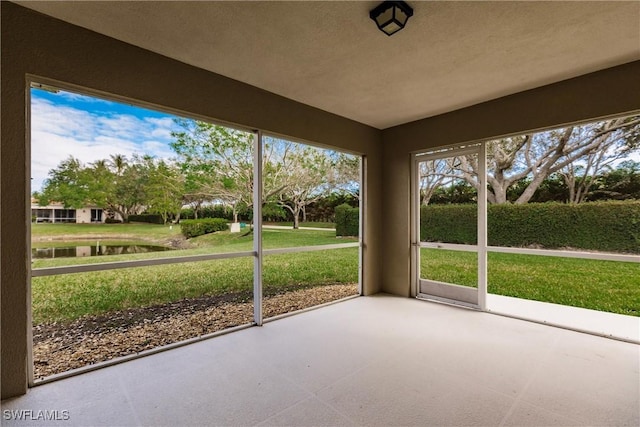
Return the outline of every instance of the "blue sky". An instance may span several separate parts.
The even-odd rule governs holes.
[[[47,177],[48,172],[70,155],[86,163],[108,158],[113,154],[123,154],[130,158],[134,153],[152,155],[159,158],[169,158],[175,156],[168,144],[172,140],[171,130],[180,130],[173,120],[175,116],[129,105],[63,91],[53,93],[39,89],[31,89],[31,158],[32,191],[40,190],[43,182]]]
[[[180,130],[173,120],[175,116],[130,105],[64,91],[53,93],[39,89],[31,89],[31,161],[32,191],[39,191],[50,170],[56,167],[63,160],[71,155],[86,164],[102,159],[109,159],[111,155],[120,154],[130,157],[134,154],[147,154],[159,158],[171,158],[175,156],[169,145],[172,140],[171,131]],[[628,158],[640,162],[640,152],[636,152]]]

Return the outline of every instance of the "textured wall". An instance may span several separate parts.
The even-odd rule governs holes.
[[[449,113],[383,130],[383,196],[383,214],[385,226],[383,237],[383,291],[400,295],[410,295],[410,163],[411,153],[429,148],[485,139],[518,132],[522,132],[628,112],[640,110],[640,60],[631,63],[505,97]]]
[[[221,76],[216,75],[30,11],[11,3],[1,2],[2,49],[0,177],[0,250],[2,398],[26,392],[28,335],[28,276],[27,235],[29,215],[28,176],[29,155],[26,140],[26,76],[31,75],[55,80],[112,96],[133,99],[151,107],[155,105],[194,116],[225,121],[365,154],[368,167],[365,184],[364,287],[366,295],[382,291],[403,295],[410,294],[409,174],[411,153],[430,147],[453,144],[606,116],[640,109],[640,62],[631,63],[427,119],[380,131]]]
[[[366,156],[369,169],[364,194],[365,212],[373,212],[366,221],[364,236],[364,293],[371,294],[380,291],[379,235],[381,202],[381,132],[375,129],[203,70],[170,59],[34,12],[8,2],[1,2],[2,87],[0,169],[0,201],[2,208],[0,228],[0,273],[2,324],[1,330],[2,398],[24,393],[27,385],[28,315],[28,277],[27,234],[29,217],[28,174],[29,155],[26,140],[26,76],[31,75],[59,81],[68,85],[91,89],[95,93],[133,99],[151,107],[155,105],[196,117],[215,119],[352,151]]]

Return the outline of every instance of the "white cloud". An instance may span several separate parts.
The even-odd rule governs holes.
[[[123,154],[130,158],[134,153],[151,155],[160,158],[170,158],[173,154],[168,144],[171,140],[171,130],[174,124],[171,118],[137,117],[130,114],[111,113],[106,115],[93,113],[68,106],[57,105],[50,101],[35,96],[32,100],[31,119],[31,140],[32,190],[39,190],[49,171],[54,168],[63,160],[71,155],[86,164],[102,159],[107,159],[113,154]],[[77,97],[92,99],[78,94]]]
[[[112,101],[108,101],[104,99],[94,97],[80,94],[76,93],[63,91],[58,91],[57,96],[65,99],[75,101],[80,101],[86,103],[92,103],[96,104],[97,103],[112,104]]]
[[[144,118],[145,121],[154,125],[159,128],[169,129],[173,129],[175,126],[173,119],[168,117],[159,118],[155,117],[148,117]]]
[[[146,153],[154,153],[154,156],[166,159],[175,157],[176,153],[170,149],[170,148],[166,143],[155,140],[150,140],[141,142],[142,151]]]
[[[148,117],[143,119],[152,126],[153,126],[153,130],[151,134],[152,138],[157,138],[165,140],[172,140],[171,132],[176,130],[177,126],[172,118],[166,117],[162,118]]]
[[[31,126],[32,132],[42,131],[50,134],[61,135],[73,135],[79,137],[89,137],[91,133],[87,127],[91,122],[90,114],[84,111],[64,106],[56,106],[48,100],[40,99],[33,99],[31,111]]]
[[[171,130],[170,129],[162,128],[157,128],[152,131],[151,136],[155,138],[168,139],[172,138],[171,134]]]

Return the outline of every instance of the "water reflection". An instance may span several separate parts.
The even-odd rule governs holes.
[[[84,245],[61,247],[32,248],[32,259],[39,259],[79,257],[111,255],[119,255],[143,253],[172,250],[172,248],[161,246],[140,244],[106,245],[97,244],[92,246],[88,245]]]

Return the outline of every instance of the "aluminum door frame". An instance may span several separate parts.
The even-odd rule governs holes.
[[[433,300],[478,309],[486,312],[487,284],[487,208],[486,143],[482,142],[467,147],[444,149],[432,152],[412,154],[411,163],[411,210],[412,214],[411,235],[412,278],[411,283],[411,295],[421,299]],[[480,182],[479,189],[477,193],[478,203],[477,227],[478,233],[476,245],[429,243],[420,242],[420,200],[419,163],[424,161],[448,158],[469,154],[474,154],[478,156],[478,178]],[[478,278],[477,289],[448,283],[420,278],[420,248],[429,248],[476,252],[478,261]]]

